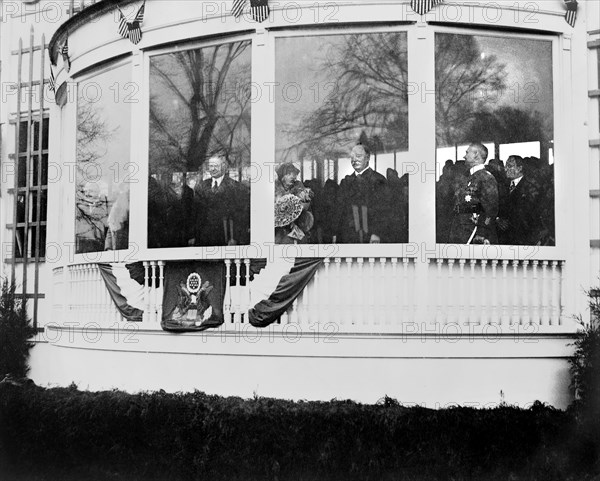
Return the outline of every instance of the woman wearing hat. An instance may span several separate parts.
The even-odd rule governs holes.
[[[307,188],[297,178],[300,171],[291,163],[285,163],[276,168],[277,178],[275,182],[275,242],[279,244],[300,243],[308,243],[310,239],[310,230],[313,226],[314,219],[310,209],[310,204],[314,195],[311,189]]]

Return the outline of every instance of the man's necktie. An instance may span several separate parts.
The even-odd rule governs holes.
[[[218,184],[216,178],[214,181],[213,179],[212,190],[214,192],[216,192],[218,188]]]
[[[512,193],[516,187],[516,185],[514,181],[511,181],[509,189],[509,192]]]

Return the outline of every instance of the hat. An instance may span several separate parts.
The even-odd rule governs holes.
[[[287,194],[276,200],[274,212],[275,216],[275,227],[282,227],[288,225],[297,219],[301,214],[303,209],[302,204],[299,198],[292,194]]]
[[[287,174],[292,173],[298,174],[301,172],[300,171],[294,164],[290,162],[286,162],[278,166],[275,170],[277,175],[280,180]]]

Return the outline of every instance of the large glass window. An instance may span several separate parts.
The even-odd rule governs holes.
[[[436,121],[437,153],[436,226],[437,243],[481,243],[520,245],[555,245],[554,194],[552,41],[496,36],[437,33],[435,39]]]
[[[76,171],[76,221],[75,232],[77,253],[97,252],[106,250],[127,249],[129,238],[129,184],[138,169],[130,160],[130,143],[131,139],[130,116],[131,89],[130,76],[130,66],[126,64],[101,72],[89,79],[78,83]]]
[[[248,244],[250,240],[250,127],[251,41],[236,41],[218,45],[154,55],[150,60],[150,115],[148,225],[148,244],[149,248],[196,246],[214,246]]]
[[[403,174],[402,166],[408,155],[407,37],[405,31],[280,38],[276,39],[276,147],[277,177],[275,181],[275,239],[277,243],[399,243],[408,241],[408,176]]]

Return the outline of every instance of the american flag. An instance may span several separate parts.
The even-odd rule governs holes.
[[[121,37],[129,39],[132,43],[137,45],[141,40],[142,36],[141,25],[143,21],[145,10],[145,1],[140,7],[133,21],[128,22],[122,11],[119,9],[120,18],[119,23],[118,32]]]
[[[252,19],[260,23],[264,21],[269,18],[270,10],[268,4],[268,0],[250,0],[250,7]]]
[[[49,87],[52,92],[55,92],[56,86],[55,78],[54,73],[52,67],[50,67],[50,75],[48,83],[49,83]]]
[[[565,19],[568,24],[574,28],[577,14],[578,3],[577,0],[564,0],[567,8],[567,12],[565,14]]]
[[[427,13],[434,7],[439,4],[443,2],[443,0],[411,0],[411,7],[417,14],[422,15]]]
[[[247,0],[234,0],[231,11],[231,13],[234,17],[238,18],[242,13],[245,6],[247,2]]]
[[[63,60],[63,64],[66,71],[69,72],[70,70],[71,63],[70,62],[68,44],[68,36],[65,40],[65,42],[61,48],[61,53]]]

